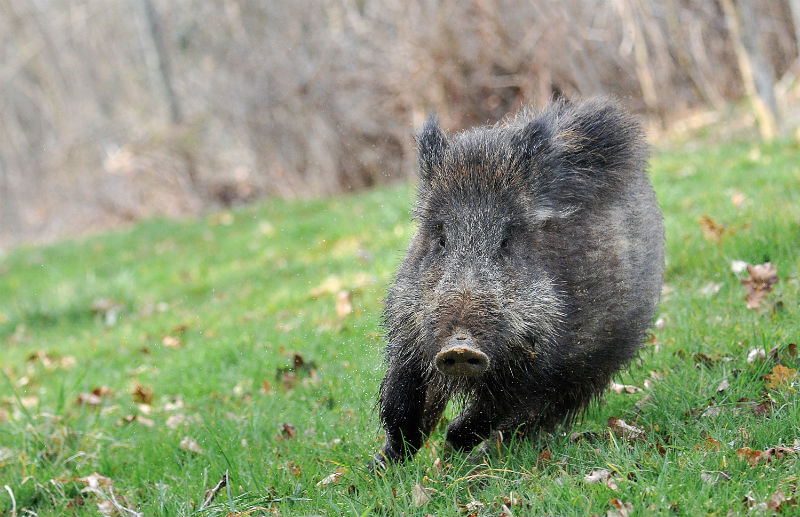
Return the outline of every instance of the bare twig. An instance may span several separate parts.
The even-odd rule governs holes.
[[[216,486],[207,492],[206,497],[199,510],[202,510],[212,503],[218,493],[222,488],[226,487],[229,481],[229,475],[226,469],[225,473]]]

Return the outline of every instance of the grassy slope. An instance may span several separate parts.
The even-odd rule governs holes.
[[[660,313],[666,323],[636,363],[617,380],[642,387],[652,370],[664,374],[645,394],[608,394],[567,431],[513,446],[477,470],[443,449],[443,431],[437,431],[416,460],[377,479],[361,467],[381,443],[373,405],[381,373],[380,300],[413,230],[407,214],[414,191],[410,187],[388,188],[334,200],[297,203],[274,201],[185,223],[157,219],[124,231],[44,248],[22,249],[0,259],[0,486],[8,484],[15,495],[18,515],[23,507],[40,514],[96,515],[99,497],[79,492],[85,485],[75,479],[97,472],[113,480],[115,493],[147,515],[188,514],[198,510],[206,491],[228,470],[231,482],[205,514],[275,510],[284,514],[457,513],[460,505],[478,500],[477,514],[498,514],[504,497],[520,496],[514,514],[605,514],[613,497],[633,504],[635,514],[742,514],[745,493],[762,502],[779,489],[788,494],[797,486],[800,458],[787,458],[753,467],[735,456],[738,448],[764,449],[800,438],[799,382],[766,392],[762,375],[772,371],[772,361],[746,362],[747,351],[799,341],[798,274],[800,267],[800,149],[785,142],[757,148],[750,144],[731,144],[690,152],[660,152],[653,160],[653,178],[665,215],[668,241],[667,294]],[[729,267],[732,260],[776,263],[781,280],[774,288],[783,308],[759,312],[745,309],[743,288]],[[647,431],[646,439],[629,442],[608,432],[608,417],[620,417]],[[696,220],[703,213],[729,228],[719,244],[706,240]],[[103,385],[114,391],[98,408],[76,404],[77,395]],[[111,326],[90,307],[104,297],[124,307]],[[767,416],[736,408],[739,398],[763,401],[767,392],[774,402]],[[610,469],[619,489],[583,482],[584,475],[598,468]],[[297,383],[284,386],[281,372],[292,365],[295,352],[315,369],[299,368]],[[336,314],[335,291],[351,290],[353,313],[342,319]],[[138,382],[155,393],[150,411],[136,403],[131,392]],[[345,467],[343,479],[325,489],[314,485],[338,467]],[[417,507],[413,494],[416,483],[431,489],[432,500]],[[200,455],[180,448],[185,436],[195,439],[204,452]],[[6,490],[0,491],[0,513],[9,515],[13,504]],[[730,481],[704,482],[700,475],[725,471]],[[800,360],[782,352],[781,363],[800,370]],[[165,424],[173,414],[188,417],[176,429]],[[163,345],[165,335],[179,338],[179,349]],[[737,191],[747,198],[738,208],[730,200]],[[595,431],[574,442],[569,431]],[[138,414],[148,420],[122,423],[122,417]],[[646,394],[650,397],[637,414],[633,404]],[[443,473],[432,466],[439,455],[445,460]],[[712,364],[695,361],[696,353],[707,354]],[[720,288],[716,294],[703,294],[709,283]],[[725,377],[731,387],[715,391]],[[168,408],[178,398],[184,407]],[[545,448],[551,457],[538,460]]]

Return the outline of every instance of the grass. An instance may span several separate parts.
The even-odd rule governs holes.
[[[645,388],[634,394],[610,392],[568,428],[502,449],[477,468],[462,455],[445,451],[442,425],[415,459],[377,478],[363,467],[382,442],[374,404],[383,368],[379,319],[381,299],[413,230],[408,214],[414,188],[399,185],[331,200],[292,202],[275,200],[191,221],[150,220],[129,229],[53,246],[17,249],[0,260],[0,489],[0,515],[92,515],[115,512],[109,500],[147,515],[307,514],[348,515],[500,514],[505,503],[514,514],[602,514],[630,502],[633,515],[716,515],[773,512],[765,504],[777,491],[799,500],[800,453],[749,463],[736,450],[800,444],[799,377],[773,382],[776,364],[800,370],[800,358],[791,355],[789,344],[800,340],[798,273],[800,266],[800,165],[797,145],[784,141],[766,145],[743,142],[657,152],[652,161],[652,177],[665,215],[668,251],[665,293],[659,315],[661,322],[638,359],[616,381]],[[760,311],[745,308],[744,288],[730,266],[733,260],[776,264],[780,280]],[[621,418],[645,433],[632,441],[608,428],[609,417]],[[697,218],[707,214],[722,230],[718,241],[706,238]],[[750,349],[777,347],[777,357],[747,361]],[[204,498],[227,471],[230,482],[202,509]],[[350,292],[351,314],[337,315],[338,292]],[[585,475],[606,468],[612,482],[586,483]],[[110,480],[93,491],[87,490],[88,476],[96,472]],[[785,502],[776,512],[795,515],[799,508]],[[326,487],[317,484],[339,469],[340,478]]]

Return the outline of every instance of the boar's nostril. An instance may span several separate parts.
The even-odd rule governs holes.
[[[489,363],[489,359],[486,354],[475,348],[468,346],[459,346],[458,345],[448,347],[437,354],[435,361],[435,365],[438,371],[445,375],[467,377],[477,376],[483,373],[488,367]]]

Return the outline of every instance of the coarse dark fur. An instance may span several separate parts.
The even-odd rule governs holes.
[[[608,99],[583,102],[557,102],[538,113],[525,110],[501,124],[446,135],[432,116],[417,135],[420,176],[415,214],[419,226],[388,295],[385,310],[387,372],[380,389],[380,416],[386,431],[386,442],[374,462],[400,461],[414,454],[438,421],[449,399],[460,396],[465,408],[447,427],[447,442],[457,449],[469,450],[498,430],[507,437],[516,432],[528,433],[567,420],[607,387],[611,377],[636,354],[655,313],[663,277],[664,237],[662,218],[646,172],[647,147],[639,123]],[[436,356],[458,335],[469,336],[472,346],[490,358],[488,369],[478,376],[443,375],[435,365]]]

